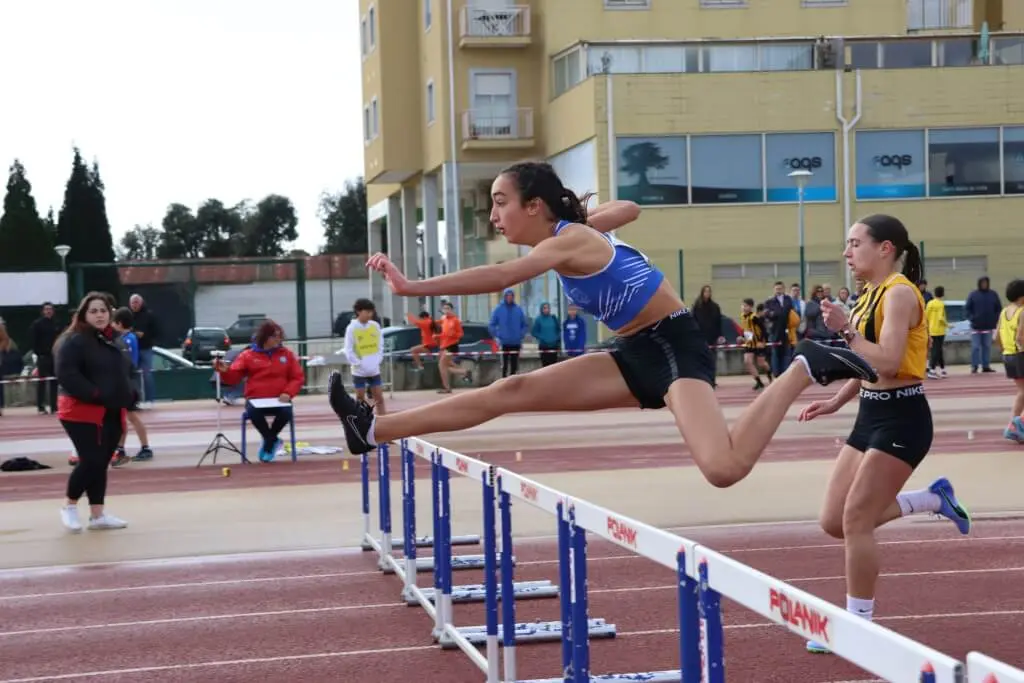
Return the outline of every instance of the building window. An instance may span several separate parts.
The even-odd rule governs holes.
[[[703,8],[729,8],[746,7],[748,3],[747,0],[700,0],[700,6]]]
[[[855,138],[856,150],[856,199],[892,199],[924,197],[926,193],[925,136],[923,130],[898,130],[894,131],[858,131]]]
[[[364,136],[364,141],[369,142],[372,138],[372,128],[370,106],[364,106],[363,118]]]
[[[368,36],[368,46],[370,51],[374,50],[376,43],[375,20],[375,7],[370,5],[367,16]]]
[[[379,135],[379,114],[378,101],[375,96],[371,101],[371,123],[372,137],[375,138]]]
[[[794,179],[789,177],[790,173],[797,170],[807,170],[813,174],[805,188],[804,201],[833,201],[837,200],[836,181],[836,159],[834,133],[828,132],[813,133],[789,133],[769,134],[765,135],[765,159],[766,201],[771,202],[792,202],[798,200],[798,191]]]
[[[1024,64],[1024,36],[1016,36],[1012,37],[1001,37],[992,39],[991,62],[994,65],[1020,65]]]
[[[814,49],[812,44],[784,44],[772,45],[762,44],[758,46],[759,56],[759,71],[778,71],[811,70],[814,65]]]
[[[735,45],[714,45],[703,48],[703,71],[708,72],[750,72],[758,70],[758,48],[756,44]]]
[[[570,89],[585,78],[582,67],[582,50],[577,47],[564,54],[552,59],[553,81],[553,97],[556,97]]]
[[[984,273],[988,271],[987,256],[981,255],[977,256],[945,257],[924,258],[925,271],[932,279],[937,274],[951,274],[962,272],[975,273],[979,272]]]
[[[975,38],[951,38],[936,41],[936,66],[957,67],[976,65],[983,63],[979,56],[980,41]]]
[[[651,0],[604,0],[604,9],[649,9]]]
[[[431,5],[433,0],[423,0],[424,6],[424,29],[425,31],[430,29],[432,24],[432,9]]]
[[[1005,127],[1003,133],[1004,192],[1008,194],[1024,194],[1024,127]]]
[[[871,69],[878,68],[880,47],[877,42],[858,42],[849,44],[850,52],[849,66],[854,69]]]
[[[762,136],[758,134],[724,135],[692,136],[690,140],[692,199],[694,204],[744,203],[764,202],[762,170]]]
[[[929,197],[1001,194],[999,128],[977,128],[979,129],[929,130],[928,148]]]
[[[685,136],[672,137],[619,137],[616,141],[618,198],[632,201],[642,205],[679,205],[688,203],[687,145]]]
[[[361,53],[364,58],[368,54],[367,33],[367,22],[365,17],[361,20],[360,31],[360,35]]]
[[[903,40],[899,41],[886,41],[881,43],[882,51],[881,67],[889,69],[904,68],[918,68],[929,67],[933,65],[932,52],[932,41],[912,40]]]
[[[426,84],[426,119],[428,124],[435,122],[435,92],[433,80],[428,80]]]
[[[607,73],[682,73],[699,71],[699,52],[697,48],[683,45],[647,46],[604,45],[590,45],[587,51],[587,75]]]

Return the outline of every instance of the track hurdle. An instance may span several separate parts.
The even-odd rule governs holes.
[[[964,668],[961,662],[866,619],[854,615],[840,607],[698,544],[695,550],[695,559],[702,591],[721,595],[807,639],[822,642],[837,656],[887,681],[925,683],[963,683]],[[705,667],[711,669],[707,680],[713,683],[724,681],[722,624],[709,621],[705,623]]]
[[[562,589],[562,621],[545,625],[562,640],[562,677],[524,681],[519,683],[572,683],[645,681],[651,683],[701,683],[701,632],[698,613],[699,587],[694,578],[693,568],[695,543],[582,500],[571,498],[555,490],[499,467],[496,477],[500,511],[503,555],[501,576],[503,582],[511,581],[512,570],[505,560],[511,546],[511,521],[512,499],[531,505],[555,517],[558,525],[558,549]],[[632,673],[590,674],[589,641],[596,636],[615,636],[615,626],[588,618],[586,550],[587,531],[674,571],[677,584],[678,612],[680,627],[680,669]],[[520,627],[537,626],[515,624],[514,602],[508,601],[502,604],[504,681],[516,681],[515,645]],[[717,600],[707,597],[709,608],[718,609]],[[516,639],[503,636],[515,632]]]
[[[1024,671],[1004,663],[978,652],[969,652],[966,659],[967,671],[966,683],[1024,683]]]
[[[361,547],[364,552],[375,551],[380,555],[382,551],[382,541],[373,537],[371,527],[370,472],[370,454],[362,454],[361,459],[361,489],[363,528]],[[390,488],[386,494],[380,484],[384,478],[382,474],[385,467],[380,458],[382,447],[378,447],[377,461],[379,524],[378,531],[383,537],[385,516],[390,520]],[[477,535],[464,535],[451,538],[451,546],[478,545],[481,538]],[[414,537],[414,543],[417,548],[433,548],[435,539],[430,536]],[[393,538],[388,542],[392,550],[405,547],[405,538]],[[414,519],[411,527],[415,529]],[[412,510],[413,516],[416,510]]]

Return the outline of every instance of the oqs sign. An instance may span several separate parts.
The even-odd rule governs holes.
[[[913,161],[912,155],[906,154],[885,154],[873,156],[872,162],[876,167],[883,168],[892,168],[901,169],[912,165]]]
[[[823,159],[817,155],[812,157],[791,157],[783,160],[782,165],[786,168],[794,170],[809,170],[821,168],[823,164]]]

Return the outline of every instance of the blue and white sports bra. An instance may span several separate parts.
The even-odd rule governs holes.
[[[606,233],[600,233],[614,249],[613,256],[603,269],[586,277],[577,277],[558,274],[567,298],[573,303],[613,330],[620,329],[634,319],[649,301],[664,279],[663,273],[653,266],[649,258],[639,250]],[[555,237],[566,226],[573,223],[562,220],[555,226]]]

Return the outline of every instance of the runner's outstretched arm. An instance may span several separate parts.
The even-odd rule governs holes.
[[[367,264],[368,268],[381,272],[393,292],[405,297],[482,294],[497,292],[545,273],[562,265],[572,256],[574,251],[585,238],[580,232],[567,231],[557,238],[549,238],[542,241],[525,256],[498,264],[484,265],[421,280],[409,280],[401,272],[384,254],[378,253],[371,257]]]
[[[601,204],[588,212],[586,223],[599,232],[609,232],[621,228],[637,219],[640,214],[641,209],[636,203],[624,200],[613,200]]]

